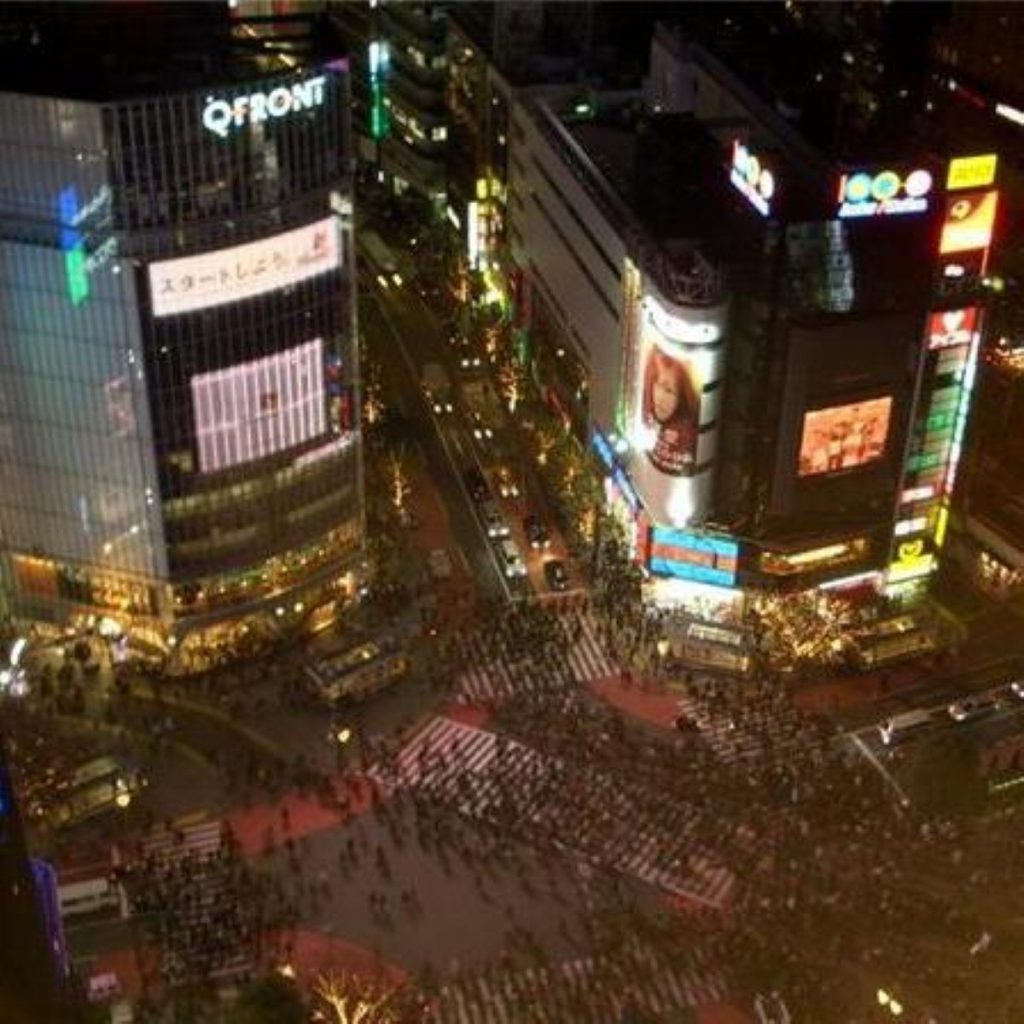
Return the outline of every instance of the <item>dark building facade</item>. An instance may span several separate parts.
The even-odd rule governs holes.
[[[106,75],[55,78],[49,90],[0,93],[3,139],[0,258],[4,343],[0,350],[0,443],[4,448],[0,527],[7,581],[16,615],[62,620],[84,612],[129,621],[155,638],[177,637],[211,621],[316,601],[344,578],[361,546],[362,518],[347,62],[319,52],[288,60],[237,52],[185,33],[168,44],[174,67],[138,61],[165,84],[159,90],[114,53]],[[215,22],[210,35],[230,45],[232,29]]]

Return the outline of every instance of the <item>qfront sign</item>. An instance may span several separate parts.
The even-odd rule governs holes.
[[[904,176],[893,170],[886,169],[876,173],[862,171],[841,175],[838,193],[838,218],[849,218],[909,214],[927,211],[929,204],[928,197],[933,187],[933,178],[929,171],[919,168],[909,172]]]
[[[313,109],[323,105],[326,76],[320,75],[300,82],[278,86],[265,92],[256,92],[240,95],[230,99],[208,97],[202,113],[202,123],[207,130],[222,138],[227,138],[231,131],[249,125],[286,117],[294,113]]]

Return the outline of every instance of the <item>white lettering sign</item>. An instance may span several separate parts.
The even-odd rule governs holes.
[[[322,106],[324,102],[324,88],[326,77],[321,75],[300,82],[276,87],[268,91],[241,95],[228,99],[208,97],[202,113],[202,122],[205,128],[222,138],[227,138],[231,129],[284,117],[290,114]]]
[[[642,302],[654,328],[668,340],[682,344],[699,345],[709,344],[717,341],[721,334],[720,328],[716,323],[686,320],[671,314],[651,297],[647,296]]]
[[[153,315],[158,317],[183,313],[243,300],[291,285],[338,268],[341,263],[341,250],[336,219],[329,217],[303,227],[254,242],[177,259],[152,263],[148,268]]]

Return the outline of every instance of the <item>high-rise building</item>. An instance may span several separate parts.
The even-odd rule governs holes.
[[[397,195],[410,189],[429,201],[436,213],[443,214],[446,198],[447,117],[445,99],[447,80],[447,4],[437,3],[344,1],[327,4],[330,15],[347,42],[352,64],[353,124],[360,161]]]
[[[108,616],[161,644],[236,626],[254,616],[291,617],[326,604],[351,584],[363,530],[352,225],[352,174],[348,66],[322,22],[314,20],[282,42],[269,27],[229,22],[226,7],[69,5],[28,7],[7,26],[0,78],[0,294],[0,553],[15,615],[63,621],[82,615]]]
[[[645,113],[632,96],[596,96],[591,110],[564,110],[533,95],[512,107],[508,231],[513,258],[525,282],[537,378],[552,409],[594,447],[607,472],[606,488],[647,579],[652,600],[688,606],[721,623],[741,622],[746,594],[812,591],[877,593],[908,601],[923,591],[938,563],[946,536],[985,319],[983,283],[998,206],[995,157],[933,148],[909,138],[894,149],[889,133],[869,130],[833,149],[827,118],[802,123],[795,110],[764,98],[714,54],[663,30],[655,36]],[[875,661],[928,643],[927,635],[903,624],[896,639],[883,635],[864,657]],[[737,639],[718,629],[726,648]]]

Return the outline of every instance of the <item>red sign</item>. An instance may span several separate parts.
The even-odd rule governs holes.
[[[970,343],[978,325],[979,307],[968,307],[961,309],[930,313],[928,331],[928,346],[931,351]]]

